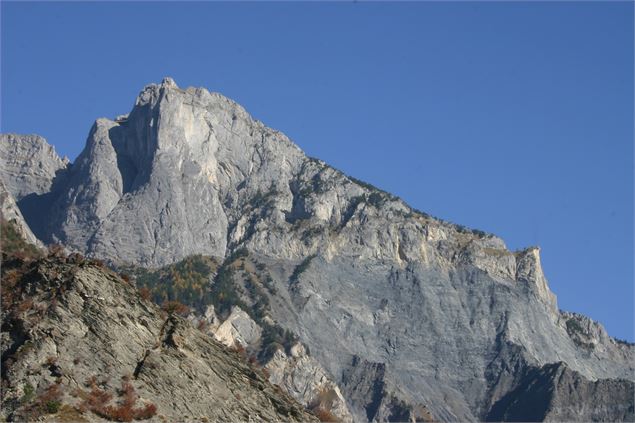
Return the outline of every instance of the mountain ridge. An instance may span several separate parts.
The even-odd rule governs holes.
[[[270,272],[277,294],[271,296],[270,317],[298,335],[337,383],[345,383],[345,374],[356,374],[353,357],[386,366],[382,378],[398,394],[395,400],[428,407],[434,417],[443,420],[476,420],[492,416],[493,394],[513,392],[518,381],[502,370],[514,359],[524,367],[542,366],[561,361],[588,380],[613,379],[633,380],[633,346],[616,343],[601,326],[561,312],[544,276],[537,247],[511,253],[500,238],[435,219],[415,210],[396,197],[347,176],[319,160],[309,158],[284,135],[251,118],[243,108],[227,98],[200,88],[179,89],[171,78],[144,88],[130,113],[114,120],[98,119],[90,132],[85,149],[72,166],[66,166],[59,189],[39,204],[53,216],[49,222],[28,222],[38,236],[95,257],[155,268],[197,253],[223,258],[242,247]],[[352,391],[342,384],[349,407],[365,419],[369,415]],[[513,350],[499,367],[494,360],[507,345]],[[5,143],[0,139],[3,155],[12,156]],[[0,168],[2,180],[12,176]],[[488,386],[487,393],[477,387]]]

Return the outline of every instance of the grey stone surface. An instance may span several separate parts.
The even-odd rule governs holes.
[[[282,349],[278,349],[264,365],[268,375],[268,380],[281,388],[306,408],[315,410],[320,409],[327,411],[341,422],[352,422],[352,417],[338,386],[334,382],[318,361],[308,355],[301,342],[292,346],[288,355]],[[195,317],[194,321],[202,319],[207,323],[206,330],[220,342],[229,347],[240,347],[250,350],[259,350],[261,346],[262,329],[247,313],[237,306],[233,307],[231,312],[224,322],[219,323],[211,305],[206,311],[204,316]]]
[[[158,412],[153,421],[318,421],[290,397],[269,383],[261,372],[251,367],[237,354],[191,326],[187,320],[175,315],[165,315],[155,304],[141,299],[134,288],[111,272],[91,264],[47,258],[26,265],[21,271],[24,275],[13,288],[14,305],[2,309],[2,348],[3,380],[2,416],[15,421],[28,421],[34,418],[32,407],[49,387],[57,385],[62,395],[59,399],[65,412],[76,407],[73,419],[63,419],[61,414],[50,417],[50,421],[100,421],[100,417],[80,405],[91,389],[89,379],[94,378],[97,387],[113,396],[106,404],[116,405],[123,378],[127,378],[136,392],[138,405],[155,404]],[[3,276],[23,264],[13,262],[3,268]],[[28,385],[36,396],[25,396]]]
[[[181,90],[167,78],[161,85],[148,85],[139,96],[126,121],[97,120],[89,136],[86,148],[74,164],[67,188],[54,207],[61,212],[53,216],[51,237],[72,248],[117,261],[124,259],[144,266],[159,266],[196,253],[203,253],[223,257],[227,251],[228,231],[240,212],[238,208],[259,192],[267,193],[278,184],[288,180],[303,158],[302,152],[281,134],[250,118],[242,107],[222,96],[200,89]],[[242,190],[245,180],[253,181],[246,190]]]
[[[67,158],[60,158],[53,147],[47,143],[45,139],[37,135],[0,134],[0,177],[5,183],[6,187],[17,202],[31,194],[45,194],[50,192],[56,175],[67,167],[69,163]]]
[[[386,376],[386,366],[382,363],[373,363],[354,355],[342,378],[342,384],[346,396],[356,407],[355,411],[359,420],[378,421],[409,421],[413,422],[420,421],[435,421],[426,406],[421,404],[413,405],[404,399],[409,397],[391,385]]]
[[[238,344],[244,347],[256,344],[261,338],[262,330],[256,322],[251,319],[247,313],[236,306],[232,309],[231,313],[223,323],[214,331],[214,335],[217,340],[227,346],[232,347]]]
[[[286,354],[282,349],[278,349],[270,360],[266,363],[265,367],[269,373],[269,381],[281,387],[299,402],[309,408],[321,408],[328,411],[340,421],[349,423],[353,420],[339,387],[335,384],[319,362],[307,354],[302,344],[298,343],[291,348],[290,354]]]
[[[50,210],[60,188],[66,186],[66,175],[70,166],[67,158],[60,158],[53,147],[47,143],[45,139],[36,135],[0,134],[0,178],[18,206],[32,233],[41,241],[48,244],[51,240],[50,235]]]
[[[526,369],[514,389],[501,398],[494,405],[486,417],[488,421],[552,421],[556,422],[571,421],[634,421],[635,413],[632,403],[635,393],[633,382],[623,379],[600,379],[596,381],[590,381],[560,362]]]
[[[0,179],[0,210],[3,220],[0,224],[11,221],[14,223],[17,231],[26,241],[39,247],[43,247],[42,243],[37,238],[33,233],[24,218],[11,193],[7,189],[2,179]]]
[[[307,157],[287,137],[252,118],[242,107],[221,95],[199,88],[179,89],[171,79],[144,87],[127,119],[97,120],[84,151],[69,171],[68,182],[59,190],[46,236],[90,255],[146,266],[159,266],[198,253],[223,258],[243,246],[270,270],[277,293],[271,302],[273,319],[297,334],[336,384],[342,385],[354,357],[385,366],[382,383],[389,388],[379,402],[383,409],[372,417],[383,421],[408,410],[408,419],[427,409],[435,420],[483,420],[497,401],[517,387],[516,375],[503,376],[512,363],[539,368],[561,361],[583,381],[634,380],[635,347],[617,342],[597,323],[574,317],[584,330],[576,331],[571,315],[560,312],[541,268],[539,248],[510,252],[500,238],[433,218],[412,208],[394,196],[349,177],[321,161]],[[343,390],[350,411],[362,420],[367,400]],[[588,397],[588,407],[603,407]]]

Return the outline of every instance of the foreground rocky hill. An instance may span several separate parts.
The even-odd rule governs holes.
[[[140,297],[135,288],[98,262],[86,260],[78,255],[42,255],[32,250],[30,258],[3,255],[2,282],[2,417],[15,421],[29,421],[44,418],[60,421],[88,421],[103,420],[125,421],[152,419],[166,421],[318,421],[278,388],[268,383],[262,371],[247,364],[241,356],[193,327],[188,321],[173,312],[168,313]]]
[[[42,193],[41,177],[24,168],[17,184],[14,168],[3,164],[0,174],[33,233],[45,243],[59,242],[69,249],[104,259],[114,266],[156,269],[201,254],[218,264],[209,273],[205,299],[226,314],[238,304],[261,325],[278,325],[296,336],[342,394],[347,407],[357,420],[633,420],[634,346],[611,338],[601,325],[581,315],[561,312],[542,272],[539,248],[510,252],[498,237],[439,220],[413,209],[398,198],[339,172],[321,161],[307,157],[287,137],[253,119],[242,107],[221,95],[199,88],[180,89],[170,78],[159,84],[147,85],[139,95],[131,112],[114,120],[98,119],[90,132],[84,151],[71,166],[44,155],[50,189]],[[0,151],[8,164],[25,150],[39,150],[32,138],[4,135],[0,140]],[[231,267],[240,251],[246,271]],[[181,291],[174,289],[165,297],[171,299]],[[11,139],[22,139],[19,150]]]

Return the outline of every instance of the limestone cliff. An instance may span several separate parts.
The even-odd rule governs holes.
[[[77,161],[56,178],[39,215],[23,213],[32,230],[45,241],[59,241],[69,248],[119,264],[126,263],[155,268],[194,254],[214,255],[220,263],[238,250],[246,250],[270,275],[267,292],[271,318],[296,334],[338,386],[356,419],[387,420],[400,417],[454,421],[477,420],[511,415],[523,408],[501,407],[499,400],[518,391],[525,373],[544,371],[549,385],[553,368],[557,363],[581,386],[598,383],[603,393],[614,392],[619,405],[609,410],[591,388],[579,390],[592,414],[580,411],[580,400],[569,394],[546,399],[559,411],[536,416],[541,419],[632,418],[610,410],[633,408],[632,398],[621,394],[633,388],[635,348],[609,337],[600,325],[560,312],[541,267],[539,248],[510,252],[499,237],[436,219],[410,207],[400,199],[346,175],[319,160],[308,157],[284,135],[252,118],[241,106],[219,94],[199,88],[180,89],[171,79],[144,87],[127,117],[97,120]],[[347,389],[349,376],[381,365],[381,384],[376,402],[359,393],[374,392],[372,386]],[[14,186],[15,173],[2,172],[8,186]]]
[[[37,238],[33,233],[24,218],[12,195],[5,186],[4,182],[0,178],[0,210],[2,218],[2,222],[13,222],[15,230],[24,239],[31,244],[42,246],[41,242]]]

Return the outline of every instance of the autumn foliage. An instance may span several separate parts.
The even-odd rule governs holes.
[[[170,314],[177,314],[185,316],[190,312],[189,307],[184,304],[178,301],[166,301],[160,306],[164,311]]]
[[[138,290],[140,295],[144,300],[148,301],[151,300],[151,292],[149,288],[145,287],[142,287]]]
[[[88,382],[91,390],[87,393],[80,390],[79,394],[83,399],[80,405],[80,411],[84,412],[88,410],[99,416],[108,420],[123,422],[129,422],[135,420],[144,420],[149,419],[155,415],[157,410],[156,406],[151,403],[147,403],[142,406],[137,407],[138,396],[135,391],[133,386],[128,380],[124,380],[121,387],[118,391],[118,399],[116,404],[110,404],[114,395],[98,387],[94,379]]]

